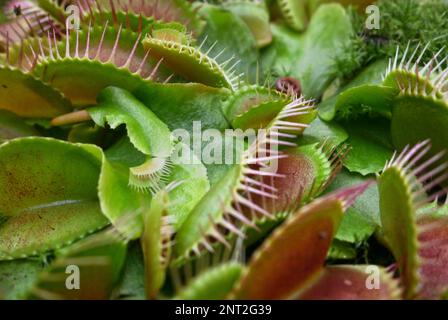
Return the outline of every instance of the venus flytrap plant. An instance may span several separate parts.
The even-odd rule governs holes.
[[[230,90],[223,88],[216,88],[194,83],[169,83],[165,84],[159,83],[153,83],[140,87],[132,93],[144,104],[149,108],[173,131],[180,129],[186,130],[191,134],[194,130],[194,123],[200,119],[202,129],[217,129],[222,131],[230,127],[221,110],[223,103],[229,96]]]
[[[1,55],[2,60],[1,60],[4,65],[11,66],[26,72],[30,71],[33,68],[37,61],[36,59],[33,59],[33,52],[37,52],[40,50],[40,46],[42,46],[42,51],[48,52],[49,50],[50,38],[42,36],[31,36],[26,38],[19,43],[7,43],[4,51]]]
[[[209,188],[206,169],[194,156],[191,163],[180,159],[173,161],[171,157],[175,147],[181,145],[190,153],[189,147],[180,142],[175,142],[173,137],[168,127],[154,115],[155,114],[128,92],[118,88],[109,87],[103,90],[99,96],[97,105],[84,111],[96,124],[103,126],[107,123],[113,130],[123,123],[126,127],[129,140],[120,142],[103,156],[103,163],[99,183],[99,194],[101,206],[105,215],[114,223],[124,214],[143,208],[147,208],[150,200],[149,195],[141,192],[148,190],[153,194],[158,192],[166,183],[181,180],[182,184],[169,193],[169,198],[171,203],[170,210],[175,218],[174,224],[176,229],[183,223],[189,212]],[[131,160],[124,158],[122,154],[130,154]],[[120,194],[118,200],[116,193]],[[56,118],[54,122],[60,121]],[[118,158],[114,155],[118,154]]]
[[[396,149],[401,149],[409,143],[413,144],[425,139],[431,139],[435,150],[443,150],[446,144],[446,135],[444,131],[445,121],[446,98],[443,91],[445,85],[447,72],[442,68],[446,59],[443,55],[444,49],[439,50],[429,61],[422,63],[429,44],[423,47],[419,44],[412,53],[409,44],[402,54],[397,46],[395,57],[391,58],[382,82],[378,84],[369,84],[348,88],[337,96],[336,102],[331,112],[328,106],[333,104],[324,102],[326,111],[320,115],[327,120],[352,120],[358,117],[375,116],[390,120],[390,129],[391,141]],[[430,126],[434,128],[431,132],[426,129]],[[404,129],[413,127],[411,131]],[[404,134],[404,131],[409,131],[409,134]],[[377,69],[373,65],[372,70]]]
[[[153,17],[158,20],[169,22],[175,21],[184,25],[191,31],[197,34],[201,33],[204,23],[197,13],[197,9],[193,7],[191,3],[185,0],[170,0],[162,2],[155,0],[148,0],[137,2],[128,1],[128,3],[120,1],[114,0],[111,2],[115,4],[117,12],[129,10],[137,15],[142,15],[148,17]],[[113,11],[109,1],[99,0],[98,3],[101,3],[101,8],[107,8],[111,11]]]
[[[158,190],[161,179],[169,174],[171,164],[169,159],[174,147],[174,143],[169,128],[155,116],[156,115],[129,93],[121,89],[112,87],[104,89],[98,97],[98,104],[94,107],[88,109],[88,113],[96,124],[103,126],[107,123],[113,129],[117,128],[120,124],[125,124],[131,142],[137,149],[148,157],[144,163],[130,169],[131,174],[129,182],[134,187],[143,189],[148,189],[154,192]]]
[[[203,22],[195,11],[196,11],[188,1],[180,0],[169,0],[164,2],[149,0],[135,2],[127,0],[125,1],[116,1],[88,0],[83,2],[78,3],[81,15],[80,16],[81,21],[99,21],[103,23],[108,20],[115,25],[123,24],[128,28],[134,31],[141,31],[145,29],[150,29],[161,23],[168,25],[171,23],[178,23],[178,26],[196,34],[200,33],[203,27]]]
[[[226,238],[228,233],[243,237],[244,235],[237,225],[241,223],[254,227],[252,220],[260,216],[272,217],[271,213],[254,203],[252,197],[258,195],[269,198],[276,198],[275,192],[271,188],[266,189],[264,183],[259,181],[259,177],[268,176],[277,177],[277,173],[262,169],[269,166],[270,161],[275,161],[285,156],[271,148],[272,146],[285,145],[295,145],[288,140],[295,135],[282,133],[300,131],[305,125],[300,123],[283,121],[300,110],[312,110],[311,106],[304,99],[300,98],[287,105],[283,109],[268,125],[265,132],[251,143],[241,155],[241,159],[237,159],[237,163],[230,168],[224,177],[219,180],[196,206],[178,232],[176,236],[176,244],[175,249],[178,260],[195,253],[197,255],[204,250],[214,251],[211,243],[217,241],[227,246],[230,244]],[[245,216],[248,210],[250,217]]]
[[[137,150],[126,137],[110,148],[105,153],[99,183],[99,197],[102,210],[119,231],[132,238],[139,238],[143,230],[143,221],[139,215],[134,216],[134,222],[140,226],[136,233],[128,234],[134,230],[121,229],[121,225],[117,224],[123,216],[133,212],[142,214],[151,208],[151,195],[129,185],[130,169],[145,161],[146,156]],[[177,181],[182,181],[174,188],[170,188],[167,196],[169,204],[168,209],[174,232],[180,228],[192,209],[208,190],[210,186],[206,169],[195,157],[191,163],[174,162],[169,173],[165,176],[167,185]],[[167,190],[162,183],[157,189]]]
[[[173,299],[438,299],[447,294],[447,174],[446,155],[439,152],[446,148],[447,59],[441,45],[445,30],[430,30],[444,23],[430,23],[417,33],[399,25],[403,18],[384,22],[386,30],[364,32],[364,21],[346,6],[355,1],[280,1],[230,0],[218,1],[155,0],[11,0],[6,7],[7,22],[0,26],[0,298],[65,299],[109,299],[124,298]],[[427,40],[436,32],[435,45],[399,47],[384,76],[386,49],[406,38]],[[428,7],[438,11],[447,5],[429,3],[414,10],[409,18],[428,17]],[[386,16],[396,17],[406,10],[378,1]],[[232,161],[229,165],[226,152],[231,141]],[[373,1],[356,1],[360,9]],[[394,156],[381,171],[395,149],[402,154]],[[226,160],[211,161],[219,158],[225,148]],[[412,148],[405,146],[427,139],[432,139],[418,144]],[[377,186],[372,183],[373,174],[378,174]],[[246,254],[251,256],[248,265],[243,259]],[[374,39],[385,33],[388,39]],[[332,265],[341,260],[347,265]],[[391,273],[394,262],[399,268]]]
[[[47,11],[46,16],[62,26],[61,29],[64,29],[67,20],[73,19],[73,11],[66,9],[70,6],[76,7],[79,12],[79,17],[81,24],[87,25],[88,21],[93,21],[103,23],[108,20],[115,25],[122,24],[135,31],[141,31],[141,27],[145,27],[151,25],[156,21],[171,22],[177,22],[188,27],[189,30],[199,34],[203,27],[203,23],[190,3],[184,0],[167,0],[162,3],[158,0],[129,1],[117,0],[110,1],[96,0],[79,1],[73,0],[66,1],[46,0],[38,0],[34,10]],[[28,21],[34,18],[31,11],[27,10],[22,13]]]
[[[159,188],[162,178],[169,174],[169,170],[171,163],[169,159],[174,148],[174,142],[169,129],[151,110],[147,108],[130,93],[122,89],[113,87],[109,87],[101,91],[98,97],[97,105],[82,111],[69,114],[53,119],[52,123],[55,125],[68,124],[72,121],[76,122],[91,119],[98,125],[104,127],[107,123],[112,130],[123,124],[126,126],[127,132],[131,142],[137,150],[144,154],[147,158],[144,163],[130,168],[131,174],[129,180],[130,185],[142,190],[150,190],[155,193]],[[169,143],[162,143],[164,141]]]

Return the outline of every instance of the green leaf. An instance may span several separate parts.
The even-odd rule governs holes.
[[[150,57],[145,59],[146,52],[141,43],[138,33],[126,28],[118,28],[118,26],[106,26],[101,22],[92,26],[90,30],[83,28],[75,32],[68,28],[69,37],[67,41],[57,41],[57,52],[54,43],[49,45],[52,51],[40,52],[40,57],[32,70],[32,74],[39,78],[45,83],[60,91],[71,101],[74,106],[81,107],[89,106],[95,103],[99,93],[105,88],[113,86],[132,91],[142,84],[151,83],[153,79],[165,79],[171,74],[163,66],[156,68],[157,60]],[[84,55],[87,47],[89,50],[88,55]],[[130,63],[125,62],[132,56]],[[137,45],[133,51],[135,42]]]
[[[116,299],[133,299],[142,300],[146,298],[145,291],[145,273],[142,249],[139,241],[134,241],[136,242],[131,242],[128,246],[128,251],[126,256],[126,260],[123,272],[123,276],[120,284],[117,289],[117,294],[113,297]]]
[[[87,110],[97,125],[104,126],[107,122],[112,129],[117,128],[120,124],[125,124],[131,142],[141,153],[155,157],[166,157],[170,156],[172,150],[171,141],[171,134],[169,129],[154,113],[127,91],[116,87],[108,87],[100,92],[98,99],[98,105]]]
[[[441,151],[445,151],[448,145],[448,130],[446,130],[448,123],[448,104],[446,101],[424,96],[409,96],[403,95],[396,98],[393,103],[393,107],[391,123],[391,133],[393,144],[396,149],[401,150],[407,145],[412,145],[424,140],[430,139],[433,147],[431,151],[433,155]],[[448,154],[442,159],[448,162]]]
[[[262,50],[261,55],[261,62],[262,70],[268,76],[271,74],[275,76],[286,76],[291,75],[297,56],[300,56],[303,49],[303,36],[298,34],[287,27],[287,26],[279,24],[271,24],[271,28],[273,35],[273,40],[270,45]]]
[[[107,143],[107,139],[110,138],[107,131],[105,129],[91,123],[84,123],[73,126],[68,135],[67,140],[74,143],[88,143],[90,144],[103,145],[105,141]]]
[[[233,201],[233,196],[239,186],[242,170],[241,166],[235,165],[213,186],[197,204],[181,226],[176,236],[175,245],[176,256],[180,259],[184,257],[192,251],[197,249],[201,241],[207,241],[204,237],[204,233],[213,231],[215,227],[215,221],[220,221],[223,217],[224,213],[224,209],[228,207]]]
[[[121,163],[116,161],[109,161],[107,157],[103,156],[101,171],[98,188],[98,194],[100,201],[102,211],[107,218],[111,221],[118,230],[132,238],[136,238],[141,234],[142,228],[142,214],[150,205],[151,197],[149,194],[140,192],[129,186],[129,168]],[[122,224],[123,219],[131,219],[129,223]]]
[[[288,25],[288,26],[297,31],[302,31],[306,26],[308,22],[307,1],[305,0],[277,0],[277,4],[282,14],[284,19]]]
[[[336,90],[336,94],[322,102],[319,106],[319,116],[323,119],[329,121],[335,118],[337,106],[344,107],[344,100],[355,104],[359,106],[365,102],[362,95],[360,93],[367,90],[367,94],[369,92],[368,88],[375,85],[380,86],[383,81],[382,76],[388,66],[388,60],[384,59],[385,60],[379,60],[369,65],[363,70],[351,81]],[[373,105],[383,105],[378,103],[372,99]],[[386,93],[381,91],[382,86],[377,89],[380,93]],[[380,100],[385,101],[382,94]],[[341,100],[341,94],[344,99]],[[383,90],[387,92],[387,89]],[[363,89],[366,85],[367,87]]]
[[[352,244],[359,244],[369,239],[380,226],[381,224],[379,213],[379,194],[376,184],[372,184],[363,194],[359,196],[351,207],[347,211],[343,218],[340,226],[336,234],[335,239]],[[344,169],[340,174],[338,174],[333,182],[327,190],[329,192],[353,185],[365,182],[367,179],[359,174],[355,173],[351,173]]]
[[[145,105],[155,113],[160,120],[167,124],[169,128],[173,131],[177,129],[185,129],[189,132],[193,132],[193,121],[200,121],[202,129],[214,128],[220,130],[230,127],[221,110],[222,100],[226,99],[230,92],[224,89],[218,89],[198,84],[191,83],[187,84],[159,84],[156,83],[139,87],[133,94]]]
[[[343,161],[344,166],[350,171],[366,175],[379,172],[384,166],[386,162],[392,155],[394,149],[391,143],[389,132],[390,122],[380,118],[365,118],[355,121],[341,123],[350,136],[346,143],[351,148],[347,156]]]
[[[349,136],[344,128],[338,124],[333,122],[327,122],[317,117],[304,132],[303,136],[299,140],[300,144],[308,144],[321,143],[326,141],[333,146],[337,146],[341,144],[347,140]]]
[[[341,53],[342,48],[342,44],[349,41],[353,31],[350,19],[344,8],[338,4],[329,4],[320,6],[313,17],[307,30],[304,35],[303,48],[297,59],[291,75],[301,80],[302,93],[308,97],[319,98],[337,74],[333,64],[335,56]]]
[[[357,254],[356,250],[352,244],[335,239],[332,244],[329,250],[327,257],[327,259],[334,260],[353,260],[356,258]]]
[[[191,163],[176,163],[173,165],[171,173],[168,178],[168,182],[179,182],[178,186],[169,192],[168,196],[169,200],[169,206],[168,210],[173,217],[175,217],[175,222],[174,226],[175,230],[179,229],[188,217],[191,212],[197,204],[210,189],[210,184],[207,175],[207,171],[204,165],[195,157]]]

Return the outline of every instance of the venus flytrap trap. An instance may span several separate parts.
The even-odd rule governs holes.
[[[272,90],[263,86],[255,85],[243,86],[236,91],[227,99],[222,107],[224,113],[227,119],[232,125],[234,127],[238,128],[239,126],[235,122],[239,116],[240,117],[249,111],[265,103],[287,103],[290,99],[289,97],[280,93],[275,90]]]
[[[325,267],[324,262],[329,248],[344,212],[352,203],[368,186],[371,182],[367,183],[340,191],[311,203],[289,217],[287,221],[273,233],[254,255],[243,275],[232,294],[234,298],[245,299],[325,299],[326,297],[334,299],[343,299],[349,297],[353,299],[384,298],[395,298],[399,297],[397,282],[387,275],[382,276],[389,281],[383,283],[382,291],[369,291],[365,286],[365,280],[368,275],[355,267]],[[343,279],[351,278],[356,285],[342,291],[337,280],[341,271]],[[313,246],[315,250],[305,250],[309,246]],[[292,242],[296,243],[294,247],[287,245]],[[279,271],[274,273],[273,269]]]
[[[63,92],[75,105],[82,106],[95,103],[96,97],[102,89],[108,86],[116,85],[128,90],[134,90],[141,85],[157,79],[160,62],[151,61],[148,50],[142,48],[140,43],[141,35],[126,30],[109,28],[107,22],[102,28],[88,27],[86,31],[67,32],[65,40],[60,42],[49,34],[49,53],[42,50],[33,53],[38,61],[32,70],[32,73],[47,83]],[[167,81],[166,77],[161,81]]]
[[[379,177],[380,204],[383,233],[398,263],[405,298],[419,298],[430,299],[439,298],[446,291],[448,286],[443,262],[448,251],[443,244],[446,238],[447,225],[446,217],[436,217],[431,215],[432,211],[440,210],[437,205],[428,211],[427,207],[441,196],[446,194],[446,190],[438,191],[433,191],[435,186],[444,182],[448,177],[446,170],[448,163],[438,164],[443,154],[439,153],[433,157],[425,158],[430,151],[431,146],[427,140],[412,147],[406,147],[403,152],[390,160]],[[399,225],[403,226],[397,230]]]
[[[167,184],[181,181],[176,188],[170,188],[167,196],[170,203],[168,210],[171,215],[174,231],[180,227],[188,215],[190,211],[209,189],[209,183],[206,170],[200,161],[193,156],[192,160],[179,158],[173,159],[171,153],[175,146],[160,142],[168,140],[174,142],[168,128],[152,114],[150,110],[144,107],[129,94],[116,88],[109,88],[105,93],[115,91],[111,96],[120,96],[120,99],[113,99],[115,106],[127,108],[128,119],[118,116],[117,121],[126,120],[125,124],[129,127],[128,131],[129,137],[119,142],[106,151],[99,181],[99,197],[104,214],[115,224],[125,214],[136,211],[148,210],[151,199],[148,189],[153,194],[159,192]],[[151,150],[168,150],[170,154],[164,156],[156,152],[149,155],[141,151],[149,151],[152,144],[155,147]],[[92,110],[92,117],[104,115],[105,110],[98,104],[99,111]],[[177,148],[180,144],[183,151],[191,152],[188,146],[179,141],[176,145]],[[139,236],[143,229],[142,229],[131,237]],[[150,128],[146,127],[148,123],[152,124]],[[134,121],[138,119],[145,122]],[[150,144],[144,144],[145,140]],[[126,230],[119,230],[127,233]]]
[[[201,52],[201,48],[204,42],[197,48],[171,39],[161,39],[148,36],[143,41],[143,45],[147,50],[151,50],[151,54],[157,58],[162,59],[163,63],[176,73],[181,75],[192,82],[196,82],[215,87],[225,87],[234,90],[238,88],[240,75],[235,73],[235,68],[239,62],[233,58],[226,60],[220,63],[216,62],[220,54],[213,57],[208,56],[211,50],[210,48],[205,53]]]
[[[1,225],[0,230],[1,245],[0,254],[0,260],[19,258],[40,255],[69,244],[107,226],[110,222],[102,215],[97,196],[96,188],[101,166],[101,161],[98,157],[101,151],[93,146],[72,145],[62,141],[46,138],[35,137],[9,141],[1,145],[0,150],[2,156],[1,187],[3,196],[1,213],[5,220]],[[67,155],[74,157],[78,161],[68,163],[64,161]],[[22,235],[17,235],[14,230],[19,226],[24,229]],[[37,163],[34,159],[41,159]]]
[[[448,69],[443,69],[448,56],[443,48],[422,66],[422,59],[429,44],[422,49],[416,48],[412,54],[407,46],[399,63],[398,50],[395,58],[390,60],[390,64],[385,77],[384,83],[394,87],[399,90],[399,94],[394,100],[392,105],[391,134],[394,145],[398,150],[409,144],[414,144],[425,139],[431,139],[434,152],[445,150],[448,142],[447,132],[441,128],[446,128],[448,116],[447,94],[446,89],[448,81]],[[403,134],[403,130],[410,127],[414,128],[407,135]],[[425,130],[431,125],[431,130]],[[444,161],[448,160],[445,156]]]
[[[248,110],[240,110],[240,113],[233,118],[232,125],[234,128],[246,130],[251,128],[254,129],[262,129],[269,125],[270,121],[280,114],[285,105],[294,101],[295,97],[281,96],[278,99],[272,98],[267,101],[259,103],[255,103],[248,108]],[[284,122],[296,122],[306,124],[310,123],[315,118],[316,112],[313,106],[306,106],[307,103],[310,104],[314,101],[302,99],[304,105],[303,107],[292,110],[286,118]],[[303,129],[298,131],[302,133]]]
[[[123,24],[127,27],[135,31],[140,31],[146,28],[156,26],[158,21],[166,23],[172,22],[179,23],[180,27],[188,30],[197,34],[201,32],[204,23],[197,14],[195,9],[188,1],[182,0],[170,0],[162,2],[158,1],[148,0],[136,2],[130,1],[115,1],[89,0],[80,3],[81,20],[87,21],[91,20],[110,21],[116,25]]]
[[[268,211],[277,213],[286,212],[308,202],[317,197],[325,190],[342,167],[342,160],[347,151],[343,148],[340,150],[336,150],[328,145],[308,145],[295,148],[287,149],[283,151],[287,157],[278,160],[278,168],[277,172],[283,177],[274,177],[270,180],[264,179],[264,183],[271,186],[277,190],[278,195],[278,199],[260,199],[256,198],[260,205]]]
[[[56,24],[60,26],[61,30],[65,28],[67,20],[73,19],[74,11],[70,10],[70,6],[75,6],[81,24],[86,25],[91,21],[102,23],[109,21],[115,25],[124,24],[129,28],[135,31],[150,25],[157,21],[170,22],[178,22],[185,26],[191,31],[199,34],[203,27],[203,23],[195,11],[196,11],[188,1],[180,0],[167,0],[162,3],[157,0],[146,0],[137,2],[129,1],[119,1],[115,0],[111,1],[96,0],[78,1],[70,1],[38,0],[37,4],[33,3],[31,8],[27,9],[30,5],[26,6],[19,16],[25,21],[33,21],[29,25],[36,27],[35,12],[44,12],[46,16],[42,17],[39,25],[47,26]],[[42,28],[43,34],[47,31],[47,28]],[[18,24],[15,29],[21,31]],[[11,2],[11,6],[16,3]]]
[[[373,78],[368,75],[382,66],[382,62],[373,65],[344,89],[338,95],[323,102],[320,116],[326,120],[337,121],[347,127],[350,137],[347,143],[353,147],[345,165],[349,169],[363,174],[378,173],[382,162],[389,157],[393,149],[401,150],[404,146],[426,139],[431,139],[435,151],[440,151],[446,148],[445,119],[446,100],[444,93],[447,71],[443,68],[446,60],[443,49],[439,50],[428,62],[423,60],[429,45],[418,45],[412,52],[409,43],[402,54],[397,46],[395,56],[389,60],[389,64],[381,82],[377,77]],[[362,159],[361,148],[361,140],[365,148],[379,155],[378,159],[368,167],[366,161]],[[431,126],[432,130],[426,130]],[[384,132],[381,136],[378,132]]]
[[[248,235],[246,242],[248,245],[265,236],[297,210],[322,194],[331,183],[341,168],[343,159],[345,152],[344,148],[338,151],[328,145],[319,146],[315,144],[287,149],[283,151],[286,157],[278,160],[278,177],[263,177],[261,180],[265,189],[275,192],[276,198],[272,199],[257,195],[253,196],[253,201],[268,212],[272,213],[273,217],[266,217],[262,216],[257,218],[253,221],[256,227],[248,230]]]

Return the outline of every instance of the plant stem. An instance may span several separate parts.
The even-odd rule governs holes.
[[[53,119],[52,118],[51,125],[54,126],[60,126],[79,123],[84,122],[91,120],[91,117],[89,113],[85,110],[79,110],[81,111],[77,111],[59,116]]]

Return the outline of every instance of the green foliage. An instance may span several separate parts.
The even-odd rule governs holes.
[[[198,1],[176,0],[102,0],[74,2],[81,8],[80,30],[67,29],[66,0],[0,0],[4,9],[0,16],[0,299],[444,299],[448,291],[448,154],[448,72],[448,1],[437,0],[224,0]],[[379,7],[380,29],[368,30],[366,7],[373,4]],[[365,286],[377,274],[381,289],[372,291]],[[82,287],[74,291],[66,287],[77,283],[78,270]]]
[[[397,46],[404,48],[409,42],[413,50],[420,44],[429,44],[428,50],[425,54],[425,60],[432,58],[438,51],[448,45],[448,23],[446,16],[448,9],[448,2],[441,0],[420,1],[416,0],[380,0],[376,3],[380,12],[380,29],[365,30],[365,23],[366,16],[351,9],[352,22],[356,31],[346,52],[342,57],[338,57],[336,61],[339,68],[341,78],[350,78],[353,74],[373,61],[383,58],[389,55],[394,55]]]

